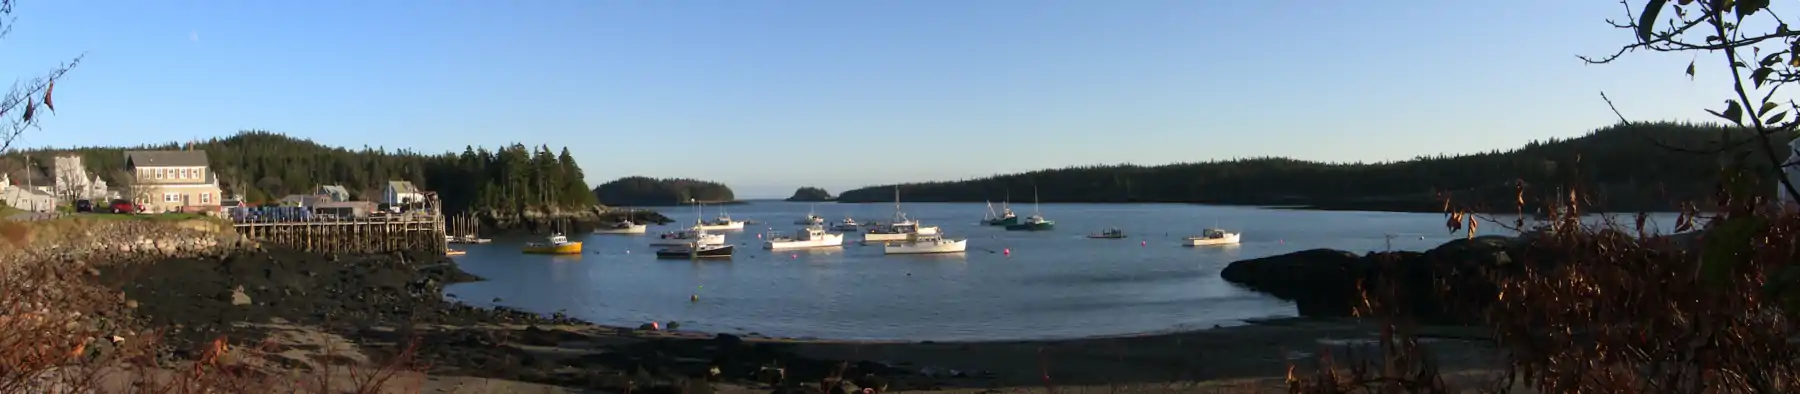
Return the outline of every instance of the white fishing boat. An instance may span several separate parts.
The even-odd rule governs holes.
[[[817,215],[809,206],[809,212],[805,218],[796,221],[795,224],[802,225],[823,225],[827,222],[824,217]]]
[[[843,231],[852,232],[860,230],[861,225],[852,218],[847,217],[832,227],[832,230],[837,231]]]
[[[708,233],[701,222],[697,218],[695,224],[687,230],[664,233],[650,243],[654,246],[676,247],[690,245],[721,245],[725,242],[723,234]],[[701,213],[700,207],[696,203],[696,218]]]
[[[911,234],[905,242],[887,243],[884,247],[884,254],[925,254],[948,253],[958,253],[966,251],[967,245],[967,239],[952,240],[944,238],[938,234]]]
[[[729,214],[725,212],[725,209],[721,207],[719,215],[714,220],[706,222],[700,224],[700,227],[706,230],[713,231],[742,230],[747,222],[741,221],[733,220]]]
[[[844,235],[826,232],[823,226],[812,225],[792,236],[773,234],[766,238],[764,249],[777,250],[813,248],[842,246]]]
[[[629,220],[626,220],[615,223],[603,225],[594,229],[592,233],[599,234],[643,234],[647,232],[648,225],[635,223]]]
[[[686,230],[665,233],[659,236],[659,238],[651,242],[651,246],[679,246],[692,244],[707,245],[715,245],[724,244],[725,238],[723,234],[709,233],[697,226]]]
[[[911,235],[938,235],[940,230],[938,226],[922,226],[919,222],[901,217],[896,222],[879,226],[872,227],[864,236],[864,242],[884,242],[907,241]]]
[[[1239,244],[1241,233],[1228,232],[1221,229],[1214,228],[1204,229],[1202,235],[1187,237],[1185,240],[1185,246],[1206,246]]]
[[[868,232],[864,234],[863,242],[883,242],[906,241],[912,234],[929,235],[935,235],[939,233],[939,228],[935,226],[923,226],[918,222],[907,218],[900,207],[899,190],[896,186],[895,191],[895,211],[894,222],[887,224],[870,226]]]

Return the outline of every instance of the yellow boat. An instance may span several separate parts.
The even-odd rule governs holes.
[[[522,251],[527,254],[582,254],[582,242],[570,242],[563,234],[556,234],[548,238],[548,242],[540,243],[535,242],[527,244]]]

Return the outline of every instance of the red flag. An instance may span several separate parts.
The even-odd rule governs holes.
[[[54,79],[48,85],[44,93],[43,102],[46,108],[55,111],[54,106],[52,99],[52,94],[54,87]]]
[[[33,118],[35,110],[35,102],[29,97],[27,97],[27,105],[23,114],[23,122],[30,122]]]

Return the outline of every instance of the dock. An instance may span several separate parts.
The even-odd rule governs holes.
[[[352,254],[383,253],[402,251],[427,251],[442,255],[447,252],[445,219],[436,204],[428,204],[422,208],[398,214],[374,215],[351,218],[332,218],[282,219],[266,218],[234,220],[233,226],[239,235],[266,244],[276,245],[307,252]]]

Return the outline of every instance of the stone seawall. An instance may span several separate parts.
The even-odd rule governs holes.
[[[221,222],[203,219],[180,221],[124,220],[102,220],[67,218],[49,221],[0,223],[5,236],[0,238],[0,263],[84,260],[98,262],[122,262],[182,258],[219,257],[239,252],[259,250],[260,246],[257,242],[241,237]]]

